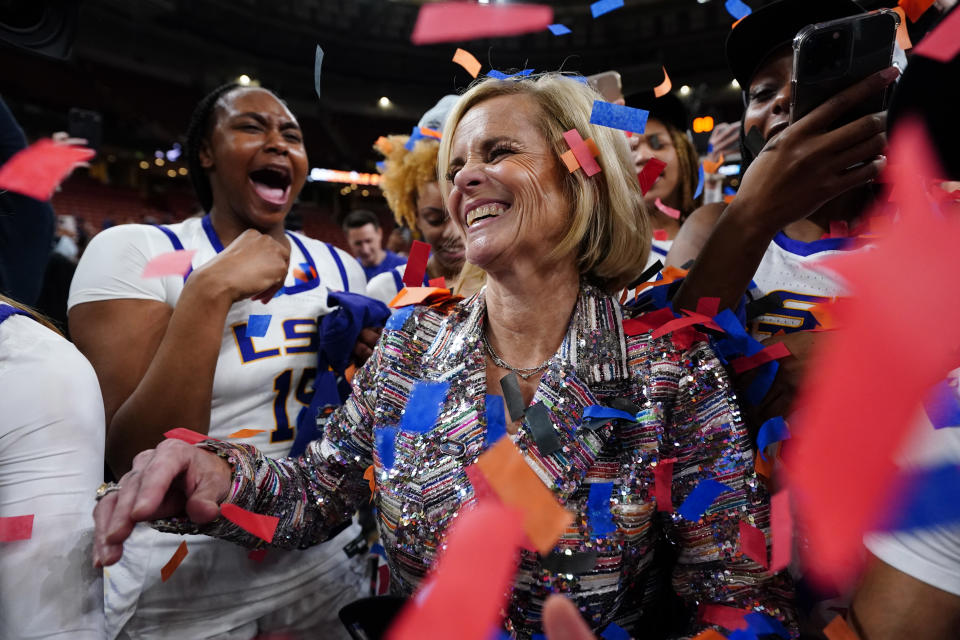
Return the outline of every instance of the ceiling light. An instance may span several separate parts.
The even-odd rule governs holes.
[[[379,107],[385,109],[392,107],[392,103],[388,97],[384,96],[379,99],[378,104]]]
[[[730,86],[734,89],[739,90],[741,87],[738,81],[739,80],[733,79],[730,84]]]
[[[183,167],[181,167],[177,170],[178,174],[182,176],[187,176],[188,172],[187,168]]]
[[[251,77],[246,74],[241,74],[237,79],[238,84],[242,86],[249,86],[251,82]]]
[[[169,169],[167,172],[167,176],[171,178],[176,177],[177,173],[174,169]]]
[[[156,166],[161,167],[165,164],[165,160],[163,158],[157,157],[159,158],[155,158],[154,162]]]
[[[148,162],[144,160],[145,161],[140,161],[139,166],[141,169],[145,170],[149,168],[149,164]]]
[[[681,96],[686,96],[690,94],[692,89],[689,85],[684,85],[680,88],[679,92]]]

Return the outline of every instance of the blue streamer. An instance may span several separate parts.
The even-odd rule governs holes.
[[[500,80],[504,80],[516,77],[523,77],[528,76],[532,74],[534,70],[532,69],[525,69],[517,73],[509,75],[503,73],[497,70],[490,70],[487,74],[487,76],[496,79]]]
[[[589,525],[595,535],[608,535],[616,530],[616,526],[613,521],[610,509],[610,500],[613,488],[613,482],[591,483],[587,506]]]
[[[744,629],[734,630],[731,634],[727,636],[728,640],[758,640],[756,635],[750,628]]]
[[[594,2],[590,5],[592,16],[595,19],[600,16],[625,6],[623,0],[598,0],[600,1]]]
[[[934,428],[939,429],[954,426],[960,426],[960,399],[955,388],[951,386],[949,382],[945,380],[936,385],[931,391],[924,404],[925,410]]]
[[[411,305],[395,310],[385,324],[385,328],[389,330],[400,330],[415,309],[415,305]]]
[[[766,448],[773,443],[783,441],[791,438],[791,434],[787,425],[782,417],[778,416],[764,422],[759,431],[757,438],[757,446],[763,459],[767,460],[765,453]]]
[[[722,494],[731,490],[731,488],[713,479],[704,479],[694,488],[683,503],[676,511],[687,520],[693,522],[698,521],[717,498]]]
[[[702,163],[698,166],[698,182],[693,198],[695,201],[702,194],[705,180],[704,171]]]
[[[504,399],[502,396],[489,394],[486,397],[486,415],[487,423],[486,442],[488,446],[493,444],[506,434],[506,425]]]
[[[624,419],[632,422],[636,421],[636,417],[631,413],[613,408],[600,405],[591,405],[585,408],[583,415],[584,419],[608,421],[612,419]]]
[[[907,472],[902,476],[898,499],[890,502],[898,506],[897,511],[886,518],[880,529],[894,531],[907,531],[915,529],[926,529],[960,522],[960,464],[946,464],[940,466]]]
[[[405,431],[415,433],[428,433],[436,423],[437,418],[446,399],[450,384],[444,381],[418,381],[413,387],[405,409],[401,418],[400,428]]]
[[[649,114],[646,110],[619,105],[595,99],[592,109],[590,123],[617,129],[629,131],[643,135]]]
[[[631,638],[630,634],[624,629],[616,624],[611,622],[604,630],[601,634],[601,638],[605,640],[630,640]]]
[[[724,187],[723,190],[723,194],[726,196],[735,196],[737,192],[732,188],[730,187]]]
[[[571,30],[562,24],[552,24],[547,26],[552,34],[556,36],[570,34]]]
[[[423,135],[420,130],[419,126],[414,126],[412,130],[411,134],[407,142],[404,146],[408,151],[412,151],[415,145],[418,140],[428,138],[428,136]]]
[[[395,462],[397,427],[377,427],[374,434],[375,440],[375,444],[381,463],[386,470],[392,469]]]
[[[272,315],[259,315],[251,314],[248,319],[247,325],[245,329],[245,337],[265,337],[269,327]]]
[[[777,373],[779,369],[779,363],[776,361],[772,361],[756,369],[757,373],[747,391],[747,399],[751,404],[755,406],[760,404],[769,392]]]
[[[762,613],[756,612],[745,615],[744,620],[749,624],[749,630],[753,632],[756,636],[767,635],[776,635],[782,638],[789,639],[790,634],[779,620]]]
[[[739,20],[752,13],[752,9],[741,0],[726,0],[725,7],[728,12],[734,19]]]

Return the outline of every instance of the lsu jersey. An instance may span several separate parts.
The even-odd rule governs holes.
[[[748,292],[748,302],[752,302],[776,292],[781,302],[773,309],[768,308],[758,316],[750,319],[749,329],[754,338],[761,340],[782,331],[786,333],[815,329],[817,322],[810,309],[816,305],[847,294],[843,282],[820,264],[830,258],[850,251],[848,238],[828,238],[810,242],[803,242],[789,238],[781,230],[768,247],[754,276]]]
[[[200,637],[229,631],[308,597],[330,610],[331,622],[339,632],[335,611],[358,596],[363,568],[350,566],[342,547],[360,532],[354,524],[332,541],[305,551],[270,551],[263,565],[247,557],[247,550],[203,536],[187,536],[189,555],[168,583],[160,584],[160,569],[184,539],[139,525],[127,542],[121,562],[107,570],[104,589],[108,638],[116,637],[122,627],[133,637]],[[294,443],[298,413],[310,404],[317,364],[318,339],[317,318],[329,312],[328,292],[337,289],[365,294],[366,280],[358,263],[344,251],[296,233],[287,233],[291,251],[290,265],[283,289],[267,303],[247,299],[233,303],[225,320],[214,378],[209,436],[252,444],[273,458],[286,456]],[[224,249],[208,216],[168,226],[122,225],[103,231],[92,240],[78,266],[71,286],[68,307],[88,302],[124,298],[155,300],[175,307],[189,275],[142,279],[143,267],[155,256],[179,249],[193,249],[192,270],[202,266]]]

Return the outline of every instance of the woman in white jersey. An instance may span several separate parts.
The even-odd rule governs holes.
[[[215,438],[247,442],[282,456],[291,449],[298,413],[310,403],[317,362],[317,318],[330,310],[326,301],[330,290],[365,291],[363,271],[349,255],[326,244],[284,230],[284,220],[305,181],[307,158],[298,122],[283,102],[266,89],[227,85],[207,96],[196,108],[188,133],[189,172],[206,215],[169,226],[122,225],[97,235],[78,266],[68,305],[72,336],[96,369],[103,393],[107,424],[106,459],[116,475],[126,473],[138,452],[155,446],[169,429],[182,426]],[[259,559],[236,546],[206,538],[161,534],[144,527],[135,532],[133,552],[104,575],[108,638],[251,638],[277,629],[346,638],[336,616],[338,608],[359,596],[360,570],[342,551],[359,530],[345,522],[345,529],[329,542],[309,551],[271,552]],[[178,249],[194,250],[190,273],[143,279],[144,266],[156,256]],[[189,555],[166,583],[159,572],[183,539],[187,541]]]

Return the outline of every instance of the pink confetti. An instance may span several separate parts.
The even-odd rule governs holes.
[[[681,214],[682,213],[678,210],[668,206],[663,203],[659,197],[655,201],[655,205],[657,209],[669,217],[673,219],[679,219]]]
[[[480,38],[517,35],[544,30],[553,22],[553,10],[550,6],[532,4],[486,5],[464,2],[433,2],[421,5],[411,38],[411,42],[418,45],[445,42],[465,41]]]
[[[143,278],[148,278],[170,276],[183,276],[190,270],[193,257],[197,250],[192,249],[190,250],[181,250],[164,253],[157,256],[150,260],[145,266],[142,275]]]
[[[48,201],[57,187],[77,165],[94,157],[95,152],[87,148],[58,144],[49,139],[41,139],[29,147],[14,154],[0,169],[0,188],[22,194],[41,201]]]
[[[960,50],[960,12],[954,10],[930,33],[925,36],[913,50],[914,55],[919,55],[945,63],[949,62],[955,58]]]
[[[742,520],[739,524],[739,529],[741,548],[744,554],[765,568],[769,566],[767,555],[767,551],[766,538],[762,530],[747,523]]]
[[[793,545],[793,523],[788,490],[783,490],[771,497],[771,552],[770,571],[774,573],[778,572],[790,565]]]
[[[34,515],[30,515],[7,517],[0,518],[0,542],[11,542],[30,539],[32,536],[32,531]]]

